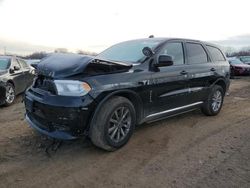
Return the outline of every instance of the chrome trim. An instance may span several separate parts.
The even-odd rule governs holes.
[[[172,91],[161,95],[159,96],[160,98],[165,97],[171,96],[174,95],[182,94],[189,93],[190,92],[190,88],[184,88],[186,89],[181,89],[176,91]]]
[[[203,87],[194,87],[192,88],[188,88],[182,89],[175,91],[174,91],[160,95],[159,97],[166,97],[179,94],[183,94],[188,93],[195,92],[199,91],[203,89]]]
[[[148,118],[159,115],[175,111],[183,109],[194,106],[204,103],[201,101],[199,102],[198,102],[187,105],[179,107],[164,111],[152,114],[147,116],[146,118]]]
[[[191,109],[177,113],[165,116],[161,116],[160,118],[156,118],[151,120],[146,121],[149,123],[161,120],[173,117],[183,114],[196,110],[194,107],[193,109]]]

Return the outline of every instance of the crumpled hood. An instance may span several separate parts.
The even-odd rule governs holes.
[[[77,74],[81,73],[84,69],[93,59],[93,57],[83,55],[73,54],[67,54],[55,53],[41,60],[37,67],[38,74],[41,75],[53,78],[59,78],[68,77]]]
[[[109,68],[111,67],[109,66],[113,66],[112,70],[122,70],[126,71],[134,65],[130,64],[126,64],[119,62],[115,62],[107,60],[103,60],[93,57],[84,55],[72,54],[67,54],[55,53],[41,60],[42,61],[38,64],[37,69],[38,75],[42,75],[48,77],[54,78],[56,79],[60,78],[64,78],[76,75],[77,74],[83,73],[86,67],[91,63],[93,64],[96,63],[96,66],[92,66],[91,69],[97,72],[101,70],[98,69],[98,65],[99,65],[103,66],[101,71],[104,67]],[[111,72],[111,70],[107,69],[109,70],[105,72]]]
[[[0,70],[0,76],[1,76],[7,73],[7,70]]]

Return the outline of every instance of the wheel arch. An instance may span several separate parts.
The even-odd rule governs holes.
[[[90,126],[93,124],[94,120],[95,119],[97,115],[104,103],[113,97],[118,96],[120,96],[128,99],[134,106],[136,113],[136,123],[138,124],[143,117],[143,104],[141,99],[137,93],[131,90],[121,90],[117,91],[110,93],[106,96],[100,100],[100,102],[95,109],[92,116],[89,124],[88,129],[89,131]]]
[[[223,88],[224,94],[226,93],[227,89],[227,85],[225,80],[221,78],[219,79],[218,79],[214,82],[213,82],[212,86],[217,85],[221,86]]]
[[[13,80],[8,80],[7,83],[9,83],[13,85],[15,89],[15,85]]]

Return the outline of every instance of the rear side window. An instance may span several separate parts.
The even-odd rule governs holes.
[[[207,48],[212,57],[214,61],[225,61],[225,59],[222,53],[218,48],[207,45]]]
[[[184,58],[183,51],[183,47],[181,42],[170,42],[172,43],[167,43],[161,50],[159,54],[160,55],[167,55],[172,56],[174,63],[174,65],[180,65],[184,64]]]
[[[188,64],[197,64],[204,63],[208,62],[208,59],[207,54],[204,49],[202,45],[201,44],[193,43],[186,43],[187,56]]]
[[[25,61],[20,59],[18,59],[18,62],[21,64],[22,68],[29,68],[29,67]]]
[[[20,64],[18,63],[20,62],[16,62],[18,61],[14,58],[13,57],[12,64],[13,69],[15,65],[16,67],[21,68]]]

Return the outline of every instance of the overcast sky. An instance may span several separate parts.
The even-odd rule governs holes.
[[[0,38],[12,41],[19,41],[39,45],[55,47],[64,47],[72,50],[77,49],[83,49],[97,52],[110,45],[117,42],[131,39],[147,37],[152,34],[158,37],[181,37],[205,40],[223,40],[229,37],[240,35],[250,34],[249,14],[250,0],[174,0],[170,1],[166,0],[0,0]]]

